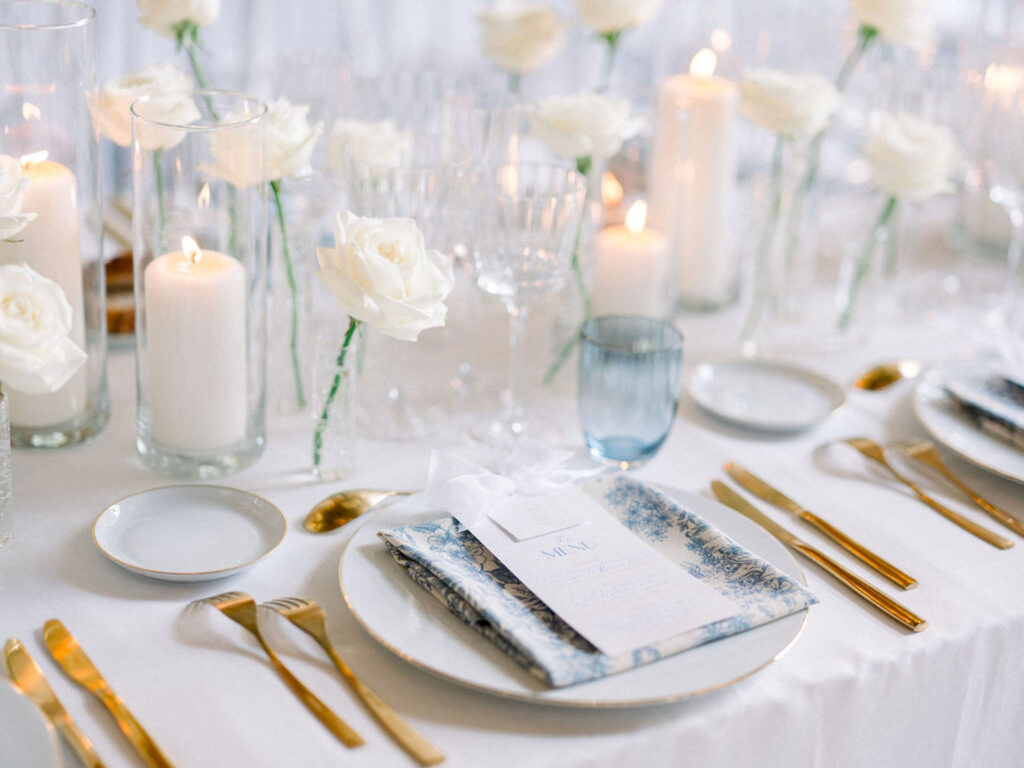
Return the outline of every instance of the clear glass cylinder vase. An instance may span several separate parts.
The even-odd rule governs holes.
[[[351,327],[351,334],[344,330],[324,329],[318,334],[315,345],[312,385],[312,409],[314,421],[313,456],[313,475],[321,480],[343,480],[356,470],[359,444],[355,420],[357,391],[356,382],[362,356],[363,328]]]
[[[80,442],[95,436],[109,420],[109,403],[106,384],[106,318],[102,230],[89,224],[102,220],[97,136],[90,121],[88,101],[96,91],[95,48],[95,10],[77,2],[40,2],[36,0],[0,0],[0,153],[20,160],[22,177],[29,182],[21,200],[21,212],[36,216],[22,231],[0,243],[0,264],[24,264],[60,285],[72,309],[71,340],[88,354],[87,362],[56,393],[30,394],[8,388],[11,441],[18,446],[53,447]]]
[[[133,231],[136,307],[137,389],[137,446],[146,464],[169,475],[195,479],[215,478],[237,471],[253,463],[262,452],[265,439],[267,232],[266,187],[263,164],[265,104],[240,94],[220,91],[198,91],[147,97],[132,104],[134,190]]]

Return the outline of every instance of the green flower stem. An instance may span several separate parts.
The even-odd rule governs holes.
[[[872,258],[880,235],[883,229],[888,226],[898,206],[898,198],[890,195],[883,206],[857,263],[854,273],[851,277],[849,289],[844,298],[844,303],[838,325],[839,331],[845,331],[851,322],[859,293],[871,264]]]
[[[270,181],[270,186],[273,192],[281,238],[282,252],[287,279],[291,295],[291,317],[290,346],[297,401],[300,408],[304,408],[306,404],[298,346],[299,320],[299,302],[298,289],[291,257],[286,226],[286,220],[281,191],[281,180]]]
[[[166,242],[165,225],[165,193],[162,163],[162,149],[157,149],[153,151],[153,159],[157,191],[158,213],[158,243],[160,252],[166,252],[170,245]]]
[[[763,313],[765,303],[770,286],[771,270],[771,253],[781,209],[782,195],[782,177],[785,147],[787,139],[780,133],[776,139],[772,162],[769,194],[770,206],[758,245],[755,267],[753,294],[750,307],[739,338],[742,345],[750,342]]]
[[[586,285],[579,256],[579,252],[584,218],[586,217],[589,200],[590,176],[593,169],[592,157],[586,156],[577,158],[576,163],[577,171],[584,176],[586,183],[581,215],[578,217],[571,259],[571,267],[581,303],[583,316],[580,326],[580,330],[591,314],[591,301]],[[579,333],[577,332],[567,341],[546,373],[544,379],[544,384],[550,384],[563,366],[579,342]]]
[[[508,75],[508,89],[511,94],[518,94],[521,87],[521,74],[519,73],[510,72]]]
[[[200,89],[205,90],[209,89],[209,82],[199,56],[198,26],[189,20],[184,20],[174,27],[177,50],[184,48],[188,57],[195,77]],[[211,97],[207,95],[205,99],[211,117],[215,120],[220,120]]]
[[[624,30],[618,30],[598,35],[606,42],[606,53],[604,63],[599,81],[596,90],[599,93],[603,93],[608,90],[618,44],[621,35]]]
[[[336,371],[315,429],[313,444],[313,460],[314,470],[318,469],[322,461],[323,434],[328,425],[331,407],[336,397],[341,384],[348,350],[357,329],[362,322],[350,316],[349,325],[336,361]]]

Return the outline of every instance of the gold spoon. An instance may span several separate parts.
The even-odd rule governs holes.
[[[324,533],[332,531],[355,519],[383,500],[392,496],[402,496],[411,495],[412,491],[353,489],[332,494],[316,504],[307,515],[303,523],[305,529],[314,533]]]
[[[884,389],[902,379],[914,378],[922,371],[922,365],[920,361],[913,359],[902,359],[881,364],[871,368],[860,375],[853,383],[853,387],[864,390],[875,391]]]

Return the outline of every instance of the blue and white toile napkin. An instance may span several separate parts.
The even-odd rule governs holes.
[[[548,608],[451,516],[377,532],[391,553],[412,579],[443,603],[450,611],[513,658],[535,676],[557,688],[617,673],[795,613],[818,601],[796,581],[741,546],[694,513],[688,511],[663,494],[625,475],[607,475],[582,481],[581,488],[606,506],[625,526],[693,576],[737,603],[737,614],[649,647],[614,656],[603,655]]]
[[[1024,449],[1024,384],[1009,376],[999,373],[950,379],[945,386],[946,393],[978,429],[1005,441],[1018,448]]]

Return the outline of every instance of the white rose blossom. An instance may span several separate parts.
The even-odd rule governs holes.
[[[23,264],[0,266],[0,382],[5,387],[28,393],[44,393],[57,391],[86,360],[86,354],[73,343],[69,337],[72,326],[72,309],[61,287]]]
[[[184,22],[198,28],[213,24],[220,15],[221,0],[138,0],[138,7],[141,13],[139,23],[166,37],[174,38],[178,34],[178,30]]]
[[[382,168],[396,168],[408,162],[412,154],[412,135],[407,131],[398,129],[392,120],[371,121],[353,120],[338,120],[332,126],[328,141],[328,163],[338,175],[343,176],[347,173],[347,161],[349,157],[359,162]]]
[[[214,163],[200,163],[200,169],[239,187],[253,186],[268,181],[277,181],[308,170],[314,146],[323,130],[323,122],[319,121],[311,126],[307,119],[309,107],[291,104],[287,99],[281,98],[268,106],[264,121],[264,171],[261,176],[252,161],[259,153],[252,143],[256,133],[228,131],[212,133],[209,138]],[[228,123],[245,120],[248,116],[240,113],[231,113],[223,119]]]
[[[201,114],[189,95],[194,86],[191,77],[170,63],[160,62],[149,66],[140,71],[108,80],[99,91],[88,98],[88,104],[96,129],[120,147],[128,147],[131,143],[131,104],[144,97],[160,95],[164,97],[152,104],[145,114],[148,120],[164,123],[184,125],[199,119]],[[184,137],[183,133],[162,131],[156,126],[141,127],[140,141],[146,149],[164,149],[179,143]]]
[[[545,4],[513,0],[498,0],[493,5],[476,13],[476,19],[480,25],[482,50],[485,56],[501,70],[517,75],[536,71],[554,59],[564,45],[567,24],[555,11]]]
[[[850,0],[852,10],[862,28],[873,30],[888,42],[918,51],[928,48],[934,38],[934,19],[931,9],[931,0]]]
[[[422,330],[445,325],[447,309],[444,303],[454,284],[452,260],[438,251],[426,248],[422,234],[413,220],[406,218],[363,218],[346,211],[338,214],[335,223],[335,248],[317,247],[318,279],[354,321],[364,322],[380,332],[400,340],[415,341]]]
[[[576,7],[584,23],[598,33],[604,35],[615,33],[627,29],[640,26],[651,20],[661,10],[664,0],[575,0]]]
[[[869,115],[868,134],[863,149],[863,155],[870,168],[872,182],[883,191],[895,197],[912,200],[922,200],[939,193],[953,191],[952,179],[960,156],[955,136],[950,129],[907,114],[895,115],[877,112]]]
[[[794,74],[772,69],[753,69],[745,72],[739,86],[742,99],[741,110],[746,117],[763,127],[789,138],[797,138],[815,135],[824,129],[840,102],[840,96],[833,84],[817,74]]]
[[[8,240],[13,238],[26,226],[36,218],[37,214],[32,212],[22,213],[23,194],[29,185],[29,179],[23,176],[21,164],[18,159],[8,155],[0,155],[0,240]]]
[[[642,123],[630,115],[630,106],[628,101],[589,92],[574,95],[550,97],[541,101],[532,112],[530,134],[542,142],[555,154],[569,158],[610,158],[619,151],[624,141],[636,134]]]

